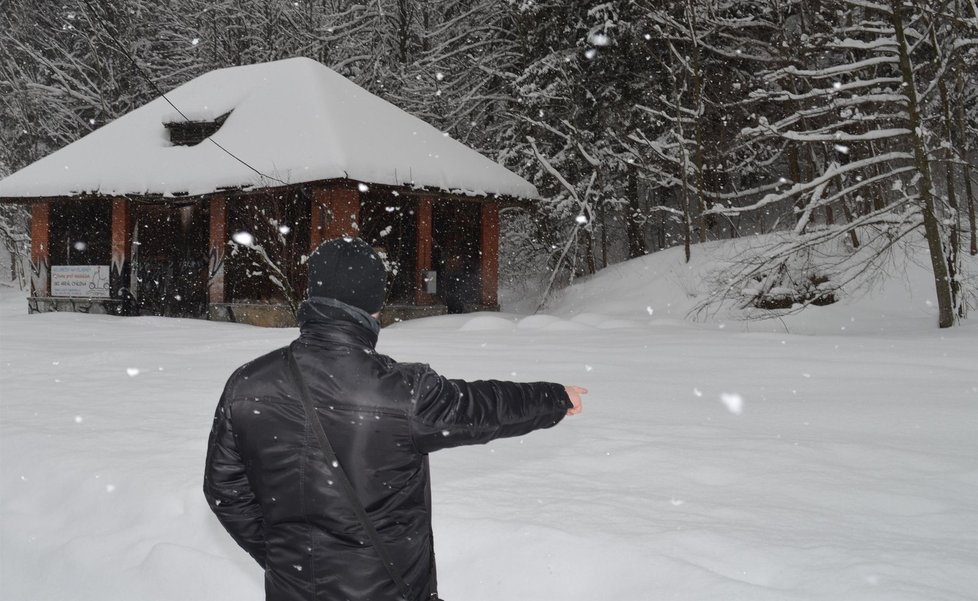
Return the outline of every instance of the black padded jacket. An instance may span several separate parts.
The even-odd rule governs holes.
[[[516,436],[558,424],[571,404],[561,384],[448,380],[424,365],[400,363],[375,351],[377,330],[360,311],[346,306],[306,301],[299,311],[301,336],[291,344],[324,427],[340,461],[393,560],[417,600],[428,599],[436,590],[427,453],[454,446],[485,443],[496,438]],[[401,597],[336,481],[305,418],[297,387],[290,377],[285,348],[271,352],[239,368],[229,379],[216,411],[206,458],[204,492],[212,510],[229,533],[264,569],[267,601],[392,601]]]

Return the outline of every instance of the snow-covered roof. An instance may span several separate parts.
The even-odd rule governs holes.
[[[365,90],[321,64],[305,57],[211,71],[165,94],[166,98],[191,120],[213,120],[230,113],[212,139],[241,160],[235,158],[208,140],[194,146],[173,146],[164,124],[183,119],[162,96],[0,181],[0,198],[61,196],[94,193],[109,195],[135,194],[200,195],[231,187],[276,186],[342,177],[367,183],[423,187],[470,194],[538,198],[537,190],[529,182],[435,128]],[[269,177],[264,179],[241,161]]]

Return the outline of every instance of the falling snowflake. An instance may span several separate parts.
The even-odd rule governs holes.
[[[240,231],[232,235],[232,240],[236,243],[240,245],[247,246],[253,246],[255,242],[254,236],[250,233],[246,231]]]
[[[743,407],[743,399],[741,395],[736,393],[721,393],[720,398],[721,401],[732,414],[739,415],[742,413]]]

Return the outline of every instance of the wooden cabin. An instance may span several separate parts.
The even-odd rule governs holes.
[[[1,181],[0,202],[30,203],[32,215],[32,287],[28,310],[34,312],[70,310],[110,314],[194,317],[276,326],[294,325],[293,308],[306,292],[305,258],[322,241],[345,235],[359,235],[385,255],[389,269],[388,303],[383,313],[383,322],[451,312],[497,310],[499,210],[505,204],[530,202],[538,197],[533,185],[471,149],[359,87],[315,61],[301,58],[219,70],[203,75]]]

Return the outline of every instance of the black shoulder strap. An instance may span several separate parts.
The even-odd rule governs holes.
[[[399,574],[386,546],[381,540],[336,455],[316,412],[307,383],[302,375],[290,345],[287,349],[288,360],[293,379],[298,387],[307,419],[318,439],[327,463],[331,469],[336,480],[340,485],[390,576],[396,585],[405,601],[412,600],[411,589]]]

